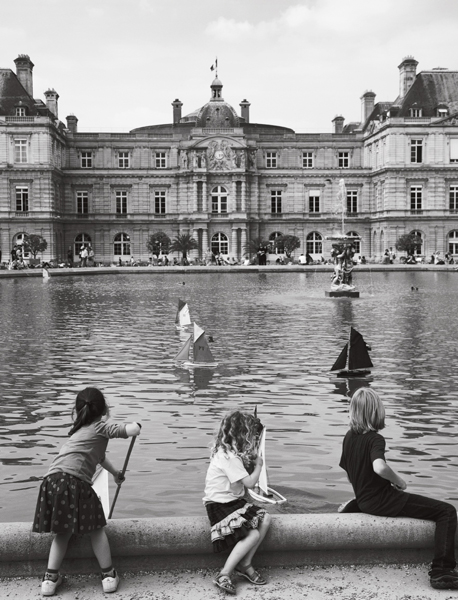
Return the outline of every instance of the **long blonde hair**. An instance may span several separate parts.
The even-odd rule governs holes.
[[[258,436],[262,429],[262,425],[259,419],[252,414],[238,410],[234,410],[226,415],[222,420],[213,445],[211,451],[211,458],[215,455],[220,448],[226,453],[229,451],[233,452],[240,457],[245,467],[251,466],[257,454]]]
[[[385,410],[382,402],[378,394],[373,390],[367,387],[364,387],[357,390],[353,395],[350,405],[350,427],[354,433],[360,434],[372,431],[379,431],[385,427]]]

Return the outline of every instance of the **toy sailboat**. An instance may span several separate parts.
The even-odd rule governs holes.
[[[195,322],[193,325],[193,332],[188,338],[175,358],[175,360],[179,365],[187,368],[204,367],[217,367],[218,363],[215,360],[209,347],[204,331]],[[192,347],[192,357],[190,360],[190,351]]]
[[[106,518],[108,519],[110,509],[109,500],[108,472],[108,471],[99,465],[93,477],[92,482],[92,486],[95,492],[100,499],[104,512]]]
[[[50,277],[49,272],[45,267],[44,269],[43,267],[42,272],[43,279],[47,280]]]
[[[259,441],[258,454],[263,460],[263,464],[258,482],[254,489],[248,489],[249,495],[256,501],[260,503],[277,504],[283,504],[288,501],[278,492],[268,486],[265,450],[266,428],[264,427]]]
[[[175,325],[177,329],[184,329],[188,327],[192,324],[190,316],[190,313],[188,304],[180,299],[178,301],[178,309],[176,314]]]
[[[339,371],[336,376],[347,377],[363,376],[370,373],[369,369],[373,367],[368,351],[371,349],[366,343],[361,334],[351,327],[349,341],[345,346],[330,371]]]

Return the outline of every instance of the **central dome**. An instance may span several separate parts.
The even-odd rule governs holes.
[[[239,127],[242,120],[237,114],[233,107],[224,101],[221,94],[223,83],[216,77],[211,85],[212,95],[209,102],[199,109],[188,115],[181,120],[182,122],[195,121],[197,127],[219,127],[230,128]]]

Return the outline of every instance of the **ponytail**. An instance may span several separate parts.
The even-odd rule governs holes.
[[[74,423],[68,434],[70,436],[82,427],[90,424],[95,421],[98,417],[108,413],[108,407],[102,392],[96,388],[86,388],[78,393],[72,415]]]

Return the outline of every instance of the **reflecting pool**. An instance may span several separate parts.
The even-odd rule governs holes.
[[[154,274],[38,279],[0,280],[0,317],[2,377],[0,383],[0,521],[32,521],[39,481],[68,434],[75,394],[85,386],[99,386],[106,394],[115,420],[140,420],[144,428],[136,444],[114,514],[117,518],[204,514],[201,502],[212,435],[223,413],[235,407],[255,408],[268,429],[267,455],[270,483],[292,501],[282,511],[330,511],[352,494],[344,473],[338,466],[342,439],[348,427],[348,398],[359,385],[370,385],[382,394],[387,411],[388,460],[401,472],[412,492],[438,496],[458,506],[458,453],[456,438],[458,431],[458,371],[455,367],[458,321],[455,317],[458,277],[456,272],[355,273],[360,299],[332,299],[323,297],[331,279],[328,273],[264,273]],[[220,365],[213,371],[197,370],[193,373],[176,367],[173,360],[185,338],[173,325],[179,297],[189,303],[192,318],[214,338],[211,348]],[[365,380],[342,380],[328,372],[347,339],[350,324],[360,331],[372,349],[373,374]],[[121,468],[129,445],[125,440],[112,440],[109,445],[110,459]]]

